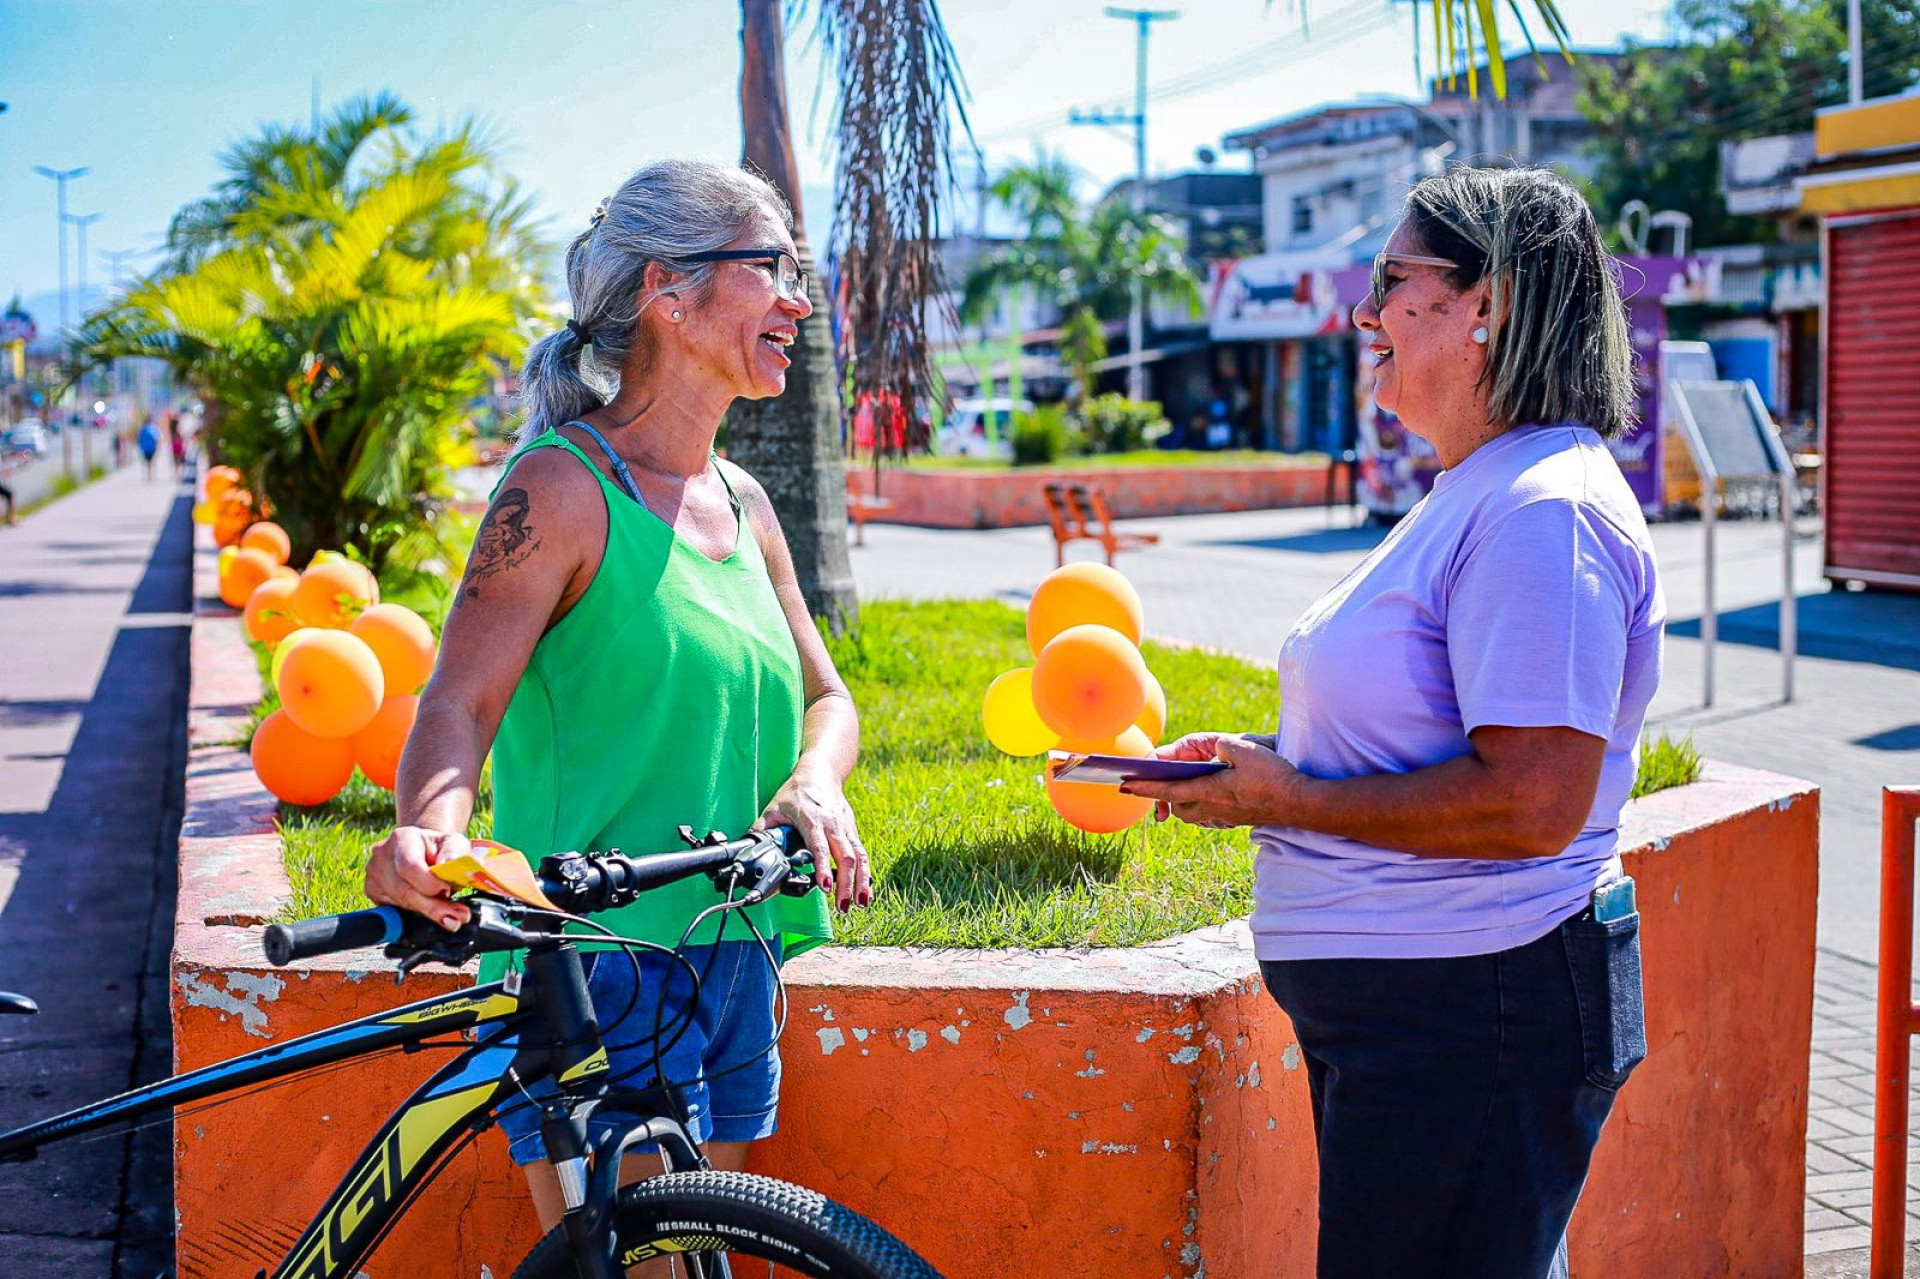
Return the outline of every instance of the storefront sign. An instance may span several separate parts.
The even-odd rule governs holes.
[[[1348,319],[1335,294],[1331,272],[1346,261],[1333,262],[1321,254],[1272,254],[1213,265],[1209,305],[1210,335],[1214,341],[1272,340],[1296,339],[1339,332]]]

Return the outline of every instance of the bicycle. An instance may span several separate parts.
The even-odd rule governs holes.
[[[267,957],[275,966],[340,951],[378,946],[407,973],[424,962],[462,965],[478,953],[524,950],[524,965],[496,982],[402,1006],[221,1062],[0,1134],[0,1163],[32,1160],[44,1145],[371,1054],[427,1046],[459,1049],[381,1127],[272,1275],[276,1279],[348,1279],[454,1154],[510,1106],[538,1106],[546,1152],[557,1174],[566,1213],[514,1271],[515,1279],[615,1279],[640,1262],[671,1257],[695,1279],[729,1279],[728,1253],[769,1261],[817,1279],[941,1279],[936,1271],[882,1227],[814,1192],[769,1177],[713,1171],[688,1134],[672,1081],[657,1078],[636,1089],[611,1073],[603,1031],[579,959],[582,944],[632,953],[651,944],[616,937],[584,917],[628,905],[648,890],[705,872],[726,899],[712,909],[731,910],[814,888],[811,856],[784,826],[733,840],[681,832],[690,849],[644,856],[563,854],[543,858],[534,880],[554,910],[478,889],[463,896],[471,917],[457,932],[389,906],[268,927],[263,938]],[[618,1185],[622,1157],[637,1144],[658,1148],[667,1171],[626,1188]],[[0,992],[0,1014],[38,1012],[24,996]],[[600,931],[598,936],[562,932],[570,922]],[[553,1095],[538,1101],[529,1091],[547,1081]],[[428,1043],[450,1033],[464,1036],[453,1045]]]

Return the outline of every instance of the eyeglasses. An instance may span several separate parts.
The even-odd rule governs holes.
[[[1386,304],[1386,295],[1391,285],[1386,276],[1386,269],[1389,263],[1397,263],[1459,269],[1460,264],[1452,260],[1438,257],[1403,253],[1382,252],[1373,259],[1371,275],[1371,300],[1376,310],[1383,310]]]
[[[757,248],[707,251],[690,255],[683,260],[692,263],[731,261],[759,262],[769,265],[778,298],[794,302],[805,295],[809,273],[801,269],[798,259],[793,254],[778,248]]]

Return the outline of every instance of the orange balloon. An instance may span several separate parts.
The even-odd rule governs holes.
[[[275,644],[269,674],[269,682],[277,691],[282,670],[286,659],[293,649],[309,637],[322,632],[322,628],[298,626]]]
[[[243,477],[237,469],[230,466],[215,466],[208,471],[204,484],[206,500],[217,507],[222,497],[241,483]]]
[[[1149,674],[1137,648],[1120,633],[1104,625],[1084,624],[1069,627],[1049,641],[1036,660],[1032,682],[1032,697],[1041,719],[1063,737],[1101,739],[1114,736],[1135,723],[1147,705]]]
[[[413,692],[421,687],[431,675],[435,658],[435,641],[430,627],[418,614],[403,605],[383,603],[370,606],[349,627],[350,633],[360,637],[372,648],[382,667],[389,695]]]
[[[296,612],[305,625],[345,630],[367,608],[378,601],[378,588],[371,572],[362,566],[344,558],[332,558],[316,562],[303,573],[293,598]]]
[[[291,597],[298,579],[296,574],[290,579],[272,575],[254,589],[244,605],[243,622],[250,638],[257,642],[273,646],[300,626],[292,610]]]
[[[1032,694],[1032,667],[1021,667],[1004,673],[993,681],[986,693],[982,715],[987,738],[998,749],[1012,756],[1027,756],[1041,754],[1053,748],[1059,735],[1042,720],[1034,706]]]
[[[219,581],[219,592],[222,602],[233,608],[244,608],[253,592],[270,577],[275,564],[266,553],[257,549],[241,548],[226,564]]]
[[[1153,801],[1145,797],[1124,795],[1116,787],[1099,784],[1054,781],[1049,775],[1045,782],[1049,800],[1057,813],[1070,824],[1087,833],[1106,834],[1118,832],[1132,826],[1148,815]],[[1100,753],[1144,758],[1153,754],[1153,744],[1141,730],[1130,727],[1113,739],[1063,739],[1059,749],[1080,753]]]
[[[1148,689],[1147,705],[1135,722],[1135,727],[1139,728],[1151,742],[1158,744],[1165,730],[1167,711],[1164,689],[1150,671],[1147,677]]]
[[[242,547],[259,549],[266,552],[277,564],[285,565],[290,557],[291,548],[288,536],[279,525],[269,521],[261,521],[248,527],[241,536],[240,543]]]
[[[394,788],[401,756],[417,714],[418,697],[410,693],[388,697],[370,723],[349,739],[352,755],[363,774],[377,786],[390,790]]]
[[[1095,624],[1111,627],[1137,646],[1143,637],[1143,609],[1137,592],[1123,575],[1106,564],[1083,562],[1063,566],[1048,575],[1035,591],[1027,610],[1027,633],[1030,650],[1037,656],[1056,635],[1074,625]]]
[[[249,752],[257,776],[269,791],[285,803],[307,806],[323,803],[337,795],[351,777],[355,761],[347,741],[319,738],[301,729],[283,709],[273,712],[257,727]]]
[[[377,658],[364,641],[343,631],[322,632],[305,638],[287,653],[276,684],[284,708],[297,726],[316,736],[335,739],[349,737],[366,727],[378,712],[384,699],[384,678]]]

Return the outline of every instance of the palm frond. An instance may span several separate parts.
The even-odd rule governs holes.
[[[831,83],[838,85],[837,118],[838,183],[830,254],[837,262],[842,300],[840,323],[851,356],[850,383],[854,401],[870,397],[896,405],[913,432],[919,431],[917,406],[930,395],[934,383],[927,323],[929,309],[944,305],[945,283],[939,250],[943,210],[955,183],[950,144],[953,124],[966,128],[963,80],[935,0],[816,0],[816,28]]]

